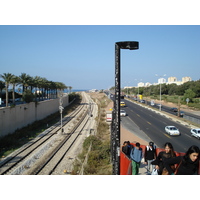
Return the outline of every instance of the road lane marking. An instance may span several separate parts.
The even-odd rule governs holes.
[[[191,135],[183,134],[186,136],[190,138],[191,138]]]
[[[139,117],[141,116],[139,114],[135,114]]]
[[[153,125],[151,123],[147,121],[148,124]]]
[[[168,134],[164,134],[165,136],[171,139],[171,138]]]

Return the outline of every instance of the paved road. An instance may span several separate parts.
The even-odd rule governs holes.
[[[190,128],[186,127],[186,126],[174,121],[170,120],[170,119],[163,116],[152,111],[142,107],[136,104],[126,100],[124,100],[127,106],[127,107],[123,108],[127,113],[129,115],[122,119],[122,123],[126,126],[127,129],[134,129],[139,127],[140,131],[140,133],[144,132],[144,137],[149,138],[153,141],[155,142],[158,147],[162,148],[166,141],[167,142],[171,142],[174,147],[174,150],[180,152],[184,152],[192,145],[196,145],[200,147],[200,141],[195,138],[191,137],[190,130]],[[169,135],[165,133],[164,128],[168,125],[173,125],[180,129],[181,135],[182,136],[169,136]]]

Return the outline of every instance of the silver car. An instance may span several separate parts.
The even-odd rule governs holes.
[[[174,126],[166,126],[165,129],[166,133],[172,136],[173,135],[180,135],[180,131]]]
[[[198,139],[200,139],[200,129],[191,129],[191,136],[193,136],[197,138]]]

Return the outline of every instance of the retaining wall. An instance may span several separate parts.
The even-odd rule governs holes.
[[[16,130],[26,126],[38,120],[39,120],[43,119],[49,115],[59,111],[59,99],[50,99],[52,100],[48,100],[40,102],[39,101],[37,105],[33,102],[32,102],[28,104],[24,104],[16,105],[15,107],[1,108],[0,111],[0,137],[13,133]],[[69,104],[69,100],[68,95],[63,97],[63,107],[67,106]]]
[[[182,117],[187,120],[191,121],[197,124],[200,124],[200,119],[189,116],[185,115]]]

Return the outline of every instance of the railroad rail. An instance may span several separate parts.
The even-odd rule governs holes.
[[[36,138],[25,145],[5,158],[5,159],[0,162],[0,173],[1,175],[8,174],[21,174],[25,171],[31,168],[31,167],[38,159],[43,157],[49,149],[53,147],[55,142],[59,140],[60,136],[64,137],[65,139],[63,140],[67,140],[67,138],[69,138],[70,133],[64,134],[62,134],[59,121],[58,123],[48,129],[38,136]],[[82,116],[82,120],[84,118],[88,110],[87,98],[85,93],[83,93],[82,98],[83,96],[82,101],[79,107],[78,107],[71,113],[63,118],[63,127],[68,127],[67,131],[68,130],[72,129],[72,127],[79,123],[80,119],[76,119]],[[69,131],[73,133],[73,130]],[[59,143],[63,143],[65,142],[61,142]]]
[[[67,153],[69,152],[71,148],[78,138],[82,130],[83,130],[87,123],[89,119],[89,118],[85,117],[88,115],[88,109],[83,115],[79,121],[70,133],[68,133],[67,137],[60,143],[52,153],[50,153],[50,156],[46,156],[46,161],[43,160],[44,163],[40,166],[39,165],[39,169],[32,174],[36,175],[41,174],[46,174],[50,175],[53,174],[53,173],[61,162],[67,157]],[[74,136],[70,142],[69,139],[73,136]],[[48,163],[53,162],[50,164]]]

